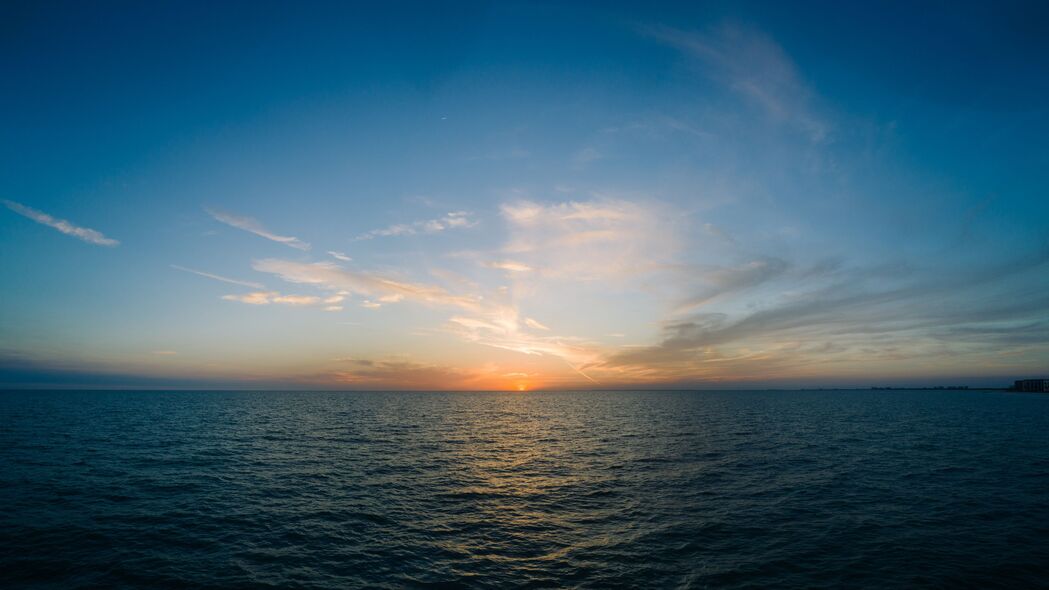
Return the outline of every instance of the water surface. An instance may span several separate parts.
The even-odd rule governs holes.
[[[545,587],[1046,587],[1049,582],[1049,396],[975,391],[807,391],[795,392],[411,393],[107,392],[0,392],[0,580],[10,587],[471,587],[486,588]]]

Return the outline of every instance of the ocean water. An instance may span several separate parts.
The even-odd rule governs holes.
[[[146,587],[154,588],[553,587],[734,588],[1049,587],[1049,396],[988,391],[787,391],[779,392],[432,393],[0,392],[0,586],[11,588]]]

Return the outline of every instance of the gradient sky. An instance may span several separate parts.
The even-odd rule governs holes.
[[[878,3],[585,3],[559,7],[551,3],[83,3],[7,2],[0,23],[0,158],[0,384],[7,386],[94,386],[480,389],[821,386],[947,383],[1000,385],[1049,372],[1049,11],[1044,3]]]

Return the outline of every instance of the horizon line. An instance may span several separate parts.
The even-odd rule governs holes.
[[[200,392],[312,393],[512,393],[516,394],[539,393],[563,393],[570,392],[583,393],[656,392],[756,392],[779,391],[875,391],[896,390],[907,391],[930,390],[953,391],[1013,391],[1011,386],[935,385],[927,386],[827,386],[722,388],[712,387],[651,387],[621,388],[540,388],[524,390],[509,389],[382,389],[271,388],[237,387],[169,387],[141,386],[15,387],[0,385],[0,392],[40,391],[44,392],[85,391]]]

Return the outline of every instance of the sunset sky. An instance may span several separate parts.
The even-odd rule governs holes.
[[[1045,4],[945,5],[918,15],[903,1],[861,14],[835,3],[537,4],[354,3],[26,3],[8,4],[0,21],[0,157],[0,386],[35,386],[393,389],[519,389],[652,387],[765,387],[957,384],[1000,385],[1049,373],[1049,40]]]

